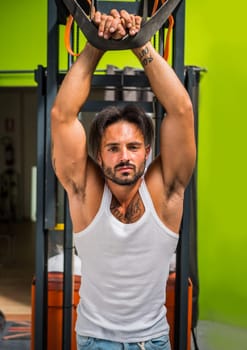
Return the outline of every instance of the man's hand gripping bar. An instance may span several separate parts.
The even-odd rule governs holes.
[[[139,32],[134,36],[126,35],[122,40],[106,39],[98,36],[98,30],[97,28],[76,0],[63,0],[64,3],[88,41],[95,47],[102,50],[106,51],[111,50],[123,50],[136,48],[142,46],[148,42],[162,26],[166,22],[168,18],[177,7],[181,0],[167,0],[155,13],[152,17],[143,24]]]

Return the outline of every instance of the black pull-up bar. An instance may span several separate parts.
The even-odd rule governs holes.
[[[98,32],[97,28],[87,15],[84,10],[80,5],[77,0],[63,0],[69,12],[73,17],[81,30],[84,34],[87,39],[91,44],[99,49],[104,50],[122,50],[135,48],[144,45],[147,41],[151,39],[152,37],[162,26],[175,9],[181,0],[168,0],[156,11],[154,15],[143,24],[140,31],[134,36],[127,35],[122,40],[105,39],[98,36]],[[108,3],[112,3],[112,8],[116,8],[120,6],[117,1],[108,1]],[[95,1],[96,9],[97,7],[97,1]],[[126,5],[129,3],[125,1]],[[144,6],[142,6],[142,7],[144,11]]]

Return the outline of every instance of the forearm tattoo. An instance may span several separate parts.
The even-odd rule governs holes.
[[[153,57],[152,57],[150,52],[148,48],[149,47],[144,47],[139,54],[139,57],[143,66],[146,66],[153,61]]]

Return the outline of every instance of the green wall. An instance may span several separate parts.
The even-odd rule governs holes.
[[[247,45],[245,23],[246,3],[242,0],[236,3],[238,10],[233,12],[234,2],[186,0],[186,64],[195,65],[206,68],[207,72],[201,77],[200,92],[198,169],[198,243],[200,286],[200,319],[210,320],[247,327],[247,284],[245,280],[246,272],[247,240],[246,219],[245,215],[247,191],[246,186],[246,169],[245,165],[246,155],[246,94],[247,71],[246,67]],[[1,32],[1,46],[0,69],[35,69],[38,64],[46,65],[46,0],[33,1],[25,0],[19,5],[14,6],[13,2],[2,2],[0,6],[1,16],[0,28]],[[101,64],[102,69],[107,64],[137,66],[137,60],[126,52],[106,54]],[[33,76],[15,77],[0,75],[0,86],[13,85],[33,85]],[[60,68],[67,68],[63,59]],[[61,51],[65,56],[62,40],[61,38]]]
[[[246,22],[245,15],[247,7],[246,3],[242,0],[237,4],[238,10],[236,14],[233,10],[233,3],[225,2],[187,0],[186,64],[195,64],[206,68],[208,72],[201,78],[200,96],[199,142],[198,161],[198,222],[200,289],[200,318],[224,322],[247,327],[247,284],[245,280],[246,272],[247,240],[246,217],[246,140],[245,132],[247,127],[246,112],[246,92],[247,72],[246,65],[247,47]]]
[[[46,32],[47,22],[46,18],[47,8],[47,1],[45,0],[34,1],[28,0],[24,0],[20,2],[15,1],[11,2],[1,1],[0,7],[1,19],[0,23],[1,37],[1,43],[0,70],[32,70],[36,69],[38,64],[46,65]],[[16,76],[12,75],[0,74],[0,86],[23,86],[34,85],[34,74],[20,74]]]

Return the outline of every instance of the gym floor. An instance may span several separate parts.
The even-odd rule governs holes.
[[[35,227],[33,223],[26,221],[13,223],[12,222],[0,223],[0,310],[10,317],[14,316],[19,317],[23,316],[27,317],[31,317],[31,290],[32,280],[35,270],[34,253],[35,231]]]
[[[33,273],[33,269],[28,266],[4,265],[0,265],[0,308],[8,320],[12,320],[16,321],[23,320],[31,320],[31,286]]]

